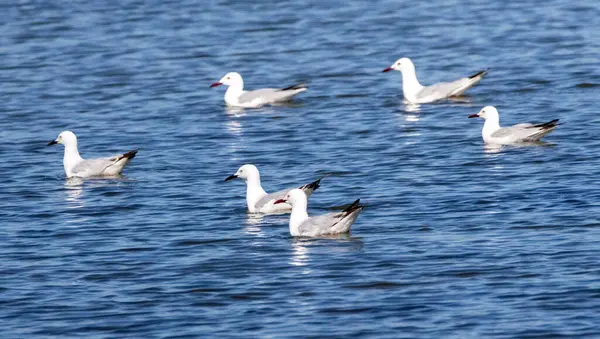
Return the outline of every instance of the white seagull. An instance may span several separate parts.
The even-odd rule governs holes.
[[[249,91],[244,91],[244,82],[241,75],[236,72],[229,72],[217,82],[213,83],[210,87],[225,85],[229,86],[225,94],[224,99],[227,105],[235,107],[254,108],[260,107],[264,105],[290,101],[296,95],[307,90],[306,84],[298,84],[284,88],[266,88]]]
[[[468,118],[475,118],[479,117],[485,119],[485,122],[482,131],[482,136],[485,143],[497,145],[539,141],[543,137],[554,130],[558,125],[559,119],[555,119],[549,122],[539,124],[523,123],[508,127],[501,127],[499,123],[499,114],[496,108],[492,106],[485,106],[479,113],[470,115]]]
[[[70,131],[63,131],[56,139],[48,143],[48,146],[58,144],[64,144],[64,155],[63,162],[64,168],[67,178],[77,177],[82,178],[104,176],[115,176],[120,174],[126,164],[136,156],[137,150],[133,150],[125,153],[110,157],[90,159],[84,159],[80,156],[77,145],[78,144],[76,135]]]
[[[389,67],[382,71],[387,72],[394,70],[402,72],[402,85],[404,98],[410,103],[415,104],[428,103],[452,97],[460,96],[470,88],[479,83],[488,71],[484,70],[480,71],[473,75],[450,82],[444,82],[435,84],[428,86],[424,86],[420,84],[417,78],[414,64],[410,59],[405,57],[398,60]]]
[[[364,208],[360,203],[360,198],[340,212],[334,212],[313,217],[309,217],[307,213],[307,196],[299,189],[292,189],[286,194],[284,198],[276,201],[275,204],[291,204],[292,208],[289,225],[290,232],[292,236],[302,236],[311,237],[349,233],[351,226]]]
[[[227,181],[237,178],[245,179],[247,185],[246,200],[249,213],[276,214],[289,213],[293,207],[289,204],[281,204],[275,205],[274,202],[285,197],[288,192],[295,188],[290,188],[269,194],[265,192],[261,185],[260,177],[258,169],[253,164],[246,164],[239,168],[235,174],[231,175],[224,180]],[[320,187],[320,181],[322,178],[311,183],[298,187],[307,198],[317,189]]]

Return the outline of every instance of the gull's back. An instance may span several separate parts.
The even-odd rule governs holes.
[[[106,169],[115,163],[116,157],[107,157],[105,158],[85,159],[80,162],[74,167],[72,171],[74,175],[82,177],[93,176],[97,176],[101,175]]]
[[[493,138],[498,139],[502,139],[507,142],[520,142],[537,141],[555,129],[558,125],[558,120],[554,120],[550,122],[536,125],[529,123],[523,123],[508,127],[501,128],[490,135]]]
[[[357,200],[347,208],[340,212],[333,212],[318,216],[310,217],[299,226],[299,232],[301,236],[310,236],[329,235],[346,233],[350,232],[351,226],[365,206],[359,205],[359,200]]]
[[[423,102],[429,102],[443,99],[454,96],[460,96],[470,88],[478,84],[487,73],[487,70],[483,70],[471,76],[462,78],[451,82],[443,82],[423,87],[417,94],[418,101]]]
[[[269,88],[257,89],[259,90],[246,91],[238,98],[239,104],[256,104],[278,102],[288,101],[294,96],[299,93],[307,90],[307,88],[300,85],[296,86],[292,86],[284,89]]]
[[[74,176],[81,177],[106,176],[112,176],[119,175],[127,163],[137,155],[137,149],[129,152],[111,157],[88,159],[84,159],[77,164],[71,171]]]

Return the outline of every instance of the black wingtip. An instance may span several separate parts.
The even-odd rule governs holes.
[[[136,155],[138,152],[137,148],[136,150],[134,150],[124,153],[121,158],[133,159]]]
[[[364,207],[365,206],[360,204],[360,199],[357,199],[357,200],[343,210],[344,213],[349,214],[359,209],[363,209]]]
[[[470,76],[469,75],[469,79],[473,79],[477,77],[482,77],[486,75],[487,75],[487,74],[489,70],[490,69],[486,69],[481,71],[480,71],[475,74],[474,74]]]
[[[300,189],[310,189],[313,191],[319,188],[320,186],[320,181],[325,177],[322,177],[317,180],[311,183],[301,186]]]
[[[544,129],[548,129],[553,128],[559,125],[559,119],[555,119],[553,120],[545,123],[539,124],[533,126],[536,127]]]
[[[288,87],[280,89],[279,91],[293,90],[302,89],[308,89],[308,85],[305,83],[299,83]]]

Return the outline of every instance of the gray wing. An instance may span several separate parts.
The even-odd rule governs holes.
[[[364,206],[360,204],[360,199],[358,199],[340,212],[334,212],[314,217],[310,217],[300,225],[299,230],[300,235],[309,236],[315,236],[348,233],[352,225],[360,213],[364,208]]]
[[[342,212],[332,212],[327,214],[311,217],[309,217],[305,222],[300,225],[299,230],[300,234],[325,234],[332,233],[333,227],[346,215]]]
[[[267,203],[272,200],[280,199],[284,199],[286,195],[291,189],[298,188],[303,190],[308,198],[314,191],[320,187],[320,181],[323,179],[321,178],[309,184],[303,185],[299,187],[295,187],[282,190],[274,193],[268,194],[262,198],[256,203],[255,207],[258,209],[262,208]]]
[[[488,71],[484,70],[477,73],[471,76],[463,78],[450,82],[444,82],[424,87],[417,95],[420,98],[426,98],[432,100],[436,100],[454,96],[460,96],[467,90],[481,81]]]
[[[516,126],[512,126],[514,127],[509,127],[501,128],[492,134],[491,136],[495,138],[503,138],[511,136],[516,136],[516,135],[521,128]]]
[[[115,156],[113,157],[100,158],[92,159],[85,159],[75,166],[73,173],[78,176],[92,176],[101,175],[106,169],[114,164],[119,160],[119,156]]]
[[[287,88],[283,89],[267,88],[244,92],[237,100],[242,104],[255,102],[256,103],[266,103],[287,101],[297,94],[301,92],[306,90],[306,87],[298,86],[294,86]]]
[[[268,203],[273,200],[284,199],[286,195],[292,188],[288,188],[288,189],[283,190],[273,193],[268,194],[259,200],[255,205],[256,209],[260,209],[263,207]]]
[[[552,131],[556,128],[558,124],[558,120],[554,120],[547,123],[535,125],[530,123],[523,123],[519,124],[509,127],[502,128],[490,135],[495,138],[510,138],[513,142],[530,141],[536,141]]]

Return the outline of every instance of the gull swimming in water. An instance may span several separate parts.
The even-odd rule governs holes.
[[[307,196],[299,189],[291,189],[285,196],[285,198],[275,201],[275,204],[291,204],[292,208],[289,225],[290,233],[293,236],[302,236],[311,237],[349,233],[351,226],[364,208],[360,203],[360,198],[340,212],[334,212],[312,217],[309,217],[307,213]]]
[[[76,135],[70,131],[63,131],[56,139],[48,143],[48,146],[58,144],[64,144],[64,155],[63,162],[64,168],[67,178],[77,177],[82,178],[104,176],[115,176],[120,174],[124,167],[130,160],[134,158],[138,151],[134,150],[125,153],[110,157],[90,159],[83,159],[80,155],[78,149],[78,144]]]
[[[274,202],[284,197],[288,192],[295,188],[290,188],[273,193],[267,194],[261,186],[260,175],[258,169],[253,164],[247,164],[240,167],[236,173],[226,178],[225,182],[237,178],[245,179],[247,185],[246,198],[247,206],[250,213],[275,214],[289,213],[292,209],[291,204],[281,204],[275,205]],[[311,183],[299,187],[299,189],[308,198],[314,191],[320,187],[320,181],[322,178]]]
[[[307,90],[306,84],[297,84],[283,88],[266,88],[249,91],[244,90],[244,82],[241,75],[236,72],[229,72],[217,82],[213,83],[210,87],[225,85],[229,86],[225,94],[224,99],[227,105],[235,107],[253,108],[257,108],[267,104],[271,104],[291,101],[290,100],[296,95]]]
[[[479,117],[485,119],[485,122],[482,131],[482,136],[485,143],[497,145],[539,141],[543,137],[554,130],[558,125],[559,118],[548,122],[539,124],[523,123],[508,127],[501,127],[499,123],[499,114],[496,108],[492,106],[485,106],[479,113],[470,115],[468,118],[475,118]]]
[[[417,78],[414,64],[410,59],[405,57],[398,60],[389,67],[382,71],[387,72],[394,70],[402,72],[402,86],[404,98],[410,103],[415,104],[428,103],[457,96],[461,96],[465,91],[479,83],[488,72],[487,70],[480,71],[473,75],[450,82],[444,82],[426,86],[421,85]]]

